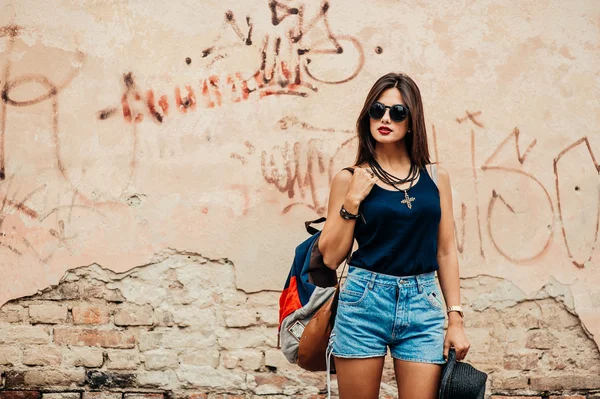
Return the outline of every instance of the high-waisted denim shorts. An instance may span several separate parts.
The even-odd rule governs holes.
[[[364,358],[385,356],[389,347],[392,357],[401,360],[441,364],[445,363],[443,355],[445,308],[440,290],[434,272],[411,276],[398,277],[374,272],[349,265],[348,275],[340,290],[338,308],[334,326],[330,336],[328,352],[337,357],[346,358]]]

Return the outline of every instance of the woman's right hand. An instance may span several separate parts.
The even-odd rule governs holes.
[[[360,203],[367,196],[378,179],[369,168],[362,168],[356,167],[354,171],[353,175],[350,181],[348,192],[346,198],[351,201],[356,203]]]

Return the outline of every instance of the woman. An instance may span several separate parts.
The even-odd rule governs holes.
[[[457,253],[455,245],[453,211],[449,175],[443,168],[430,165],[424,114],[419,90],[414,81],[404,74],[390,73],[380,78],[371,88],[357,122],[359,145],[354,171],[342,170],[333,179],[329,199],[327,219],[318,242],[325,264],[335,270],[349,253],[355,237],[359,245],[348,264],[348,276],[341,290],[336,318],[328,348],[334,356],[340,399],[365,399],[378,397],[385,356],[389,347],[393,359],[399,398],[414,399],[437,399],[442,369],[451,346],[455,348],[458,360],[464,359],[470,347],[463,326]],[[441,302],[441,294],[435,276],[436,270],[446,306]],[[448,318],[448,328],[444,338],[444,326],[446,314]]]

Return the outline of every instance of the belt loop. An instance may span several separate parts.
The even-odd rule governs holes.
[[[372,276],[369,282],[368,287],[369,290],[373,290],[375,282],[377,275],[374,273],[372,273]]]
[[[423,292],[422,281],[421,282],[419,275],[415,276],[416,283],[418,290],[419,294]]]

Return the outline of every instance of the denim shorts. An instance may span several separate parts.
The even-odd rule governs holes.
[[[340,290],[338,307],[334,325],[329,341],[328,352],[337,357],[346,358],[364,358],[386,356],[388,347],[393,358],[409,361],[442,364],[446,363],[443,356],[445,309],[434,272],[410,276],[398,277],[374,272],[348,265],[348,275]]]

